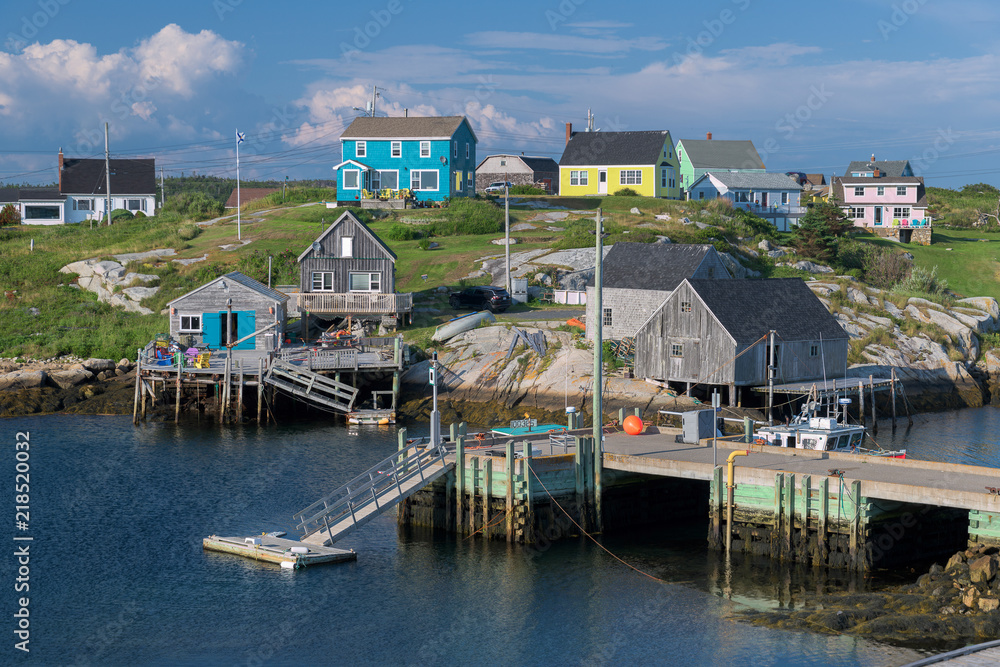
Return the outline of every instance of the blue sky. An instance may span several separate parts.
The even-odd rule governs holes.
[[[582,130],[590,107],[600,129],[669,129],[674,138],[752,139],[770,171],[842,173],[851,159],[909,159],[930,185],[953,187],[981,181],[1000,185],[1000,30],[1000,5],[978,0],[842,0],[836,3],[792,3],[773,0],[712,0],[698,3],[602,2],[587,0],[485,3],[383,0],[366,3],[264,3],[251,0],[180,0],[167,3],[100,2],[100,11],[84,0],[5,0],[0,15],[0,181],[53,182],[58,148],[70,157],[103,156],[103,123],[110,123],[113,156],[154,156],[169,176],[190,172],[235,175],[235,129],[248,134],[241,149],[241,174],[263,178],[329,178],[339,157],[339,136],[378,85],[380,115],[467,115],[480,138],[479,155],[512,151],[560,158],[567,121]]]

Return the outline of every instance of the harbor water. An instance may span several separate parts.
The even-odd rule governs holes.
[[[394,513],[378,518],[337,545],[358,551],[358,562],[293,571],[202,550],[201,539],[210,534],[247,535],[279,529],[294,534],[291,515],[395,450],[395,429],[357,428],[316,422],[294,426],[221,428],[210,423],[132,425],[128,417],[47,416],[1,420],[9,488],[15,483],[15,444],[21,432],[30,435],[30,520],[23,529],[8,521],[7,545],[30,544],[30,591],[14,594],[18,565],[10,545],[0,569],[4,574],[5,664],[24,654],[14,648],[18,597],[30,598],[30,659],[37,664],[351,664],[496,664],[527,665],[614,664],[899,665],[922,656],[922,652],[852,637],[761,628],[740,621],[740,610],[795,606],[799,590],[840,586],[836,574],[815,582],[814,574],[746,564],[727,570],[706,547],[703,530],[648,532],[609,536],[604,543],[614,554],[652,577],[633,571],[588,540],[571,540],[527,548],[397,529]],[[888,422],[881,422],[880,445],[907,448],[911,457],[1000,467],[1000,411],[989,408],[915,417],[915,427],[890,435]]]

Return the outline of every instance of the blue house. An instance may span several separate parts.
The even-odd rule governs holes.
[[[417,201],[441,201],[446,198],[475,196],[476,147],[477,138],[465,116],[435,117],[365,117],[356,118],[341,136],[343,162],[333,167],[337,174],[338,203],[350,204],[370,198],[373,193],[389,191],[390,196],[397,196],[401,190],[408,190]]]

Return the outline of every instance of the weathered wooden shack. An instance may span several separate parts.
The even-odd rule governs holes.
[[[639,328],[685,278],[712,279],[731,279],[730,274],[713,246],[709,245],[645,243],[615,243],[605,255],[602,270],[602,337],[606,340],[618,340],[635,335]],[[596,324],[594,282],[592,278],[587,287],[587,308],[586,312],[587,338],[592,339]]]
[[[396,255],[374,232],[350,211],[346,211],[323,232],[299,257],[301,288],[295,295],[297,310],[327,318],[350,317],[361,320],[375,320],[391,326],[397,326],[403,317],[412,311],[412,294],[395,294],[395,269]]]
[[[264,332],[232,347],[237,350],[274,350],[285,331],[287,296],[239,272],[230,272],[168,303],[170,318],[170,336],[194,346],[220,349],[258,331]]]
[[[845,377],[849,337],[834,317],[800,278],[760,280],[684,280],[640,328],[636,339],[635,372],[639,377],[711,387],[720,385],[729,387],[729,404],[739,403],[738,388],[766,385],[770,352],[769,331],[775,330],[775,382],[786,382]]]

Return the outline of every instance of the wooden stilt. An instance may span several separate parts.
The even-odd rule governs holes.
[[[827,523],[829,507],[829,477],[824,477],[820,479],[819,488],[819,520],[817,533],[818,537],[818,543],[817,556],[814,560],[814,564],[818,565],[822,565],[826,564],[828,551],[827,542]]]
[[[862,380],[858,380],[859,400],[859,418],[861,422],[862,426],[866,426],[866,420],[865,403],[864,390]]]
[[[257,400],[257,423],[259,427],[261,425],[261,421],[263,397],[263,358],[258,359],[258,367]]]
[[[891,428],[894,433],[896,429],[896,376],[894,366],[891,370],[891,411],[892,417]]]
[[[514,542],[514,489],[515,485],[514,470],[514,445],[512,441],[508,441],[506,445],[505,472],[507,481],[506,498],[506,518],[505,523],[506,539],[508,543]]]
[[[136,382],[134,395],[133,418],[133,424],[138,425],[139,404],[141,380],[141,348],[137,354],[137,359],[135,373],[136,371]]]
[[[140,378],[140,407],[141,419],[144,423],[146,420],[146,404],[147,386],[145,381]]]
[[[175,362],[177,367],[176,386],[175,409],[175,423],[179,422],[181,399],[181,382],[182,366],[184,357],[183,354],[179,352],[175,354]]]
[[[456,532],[461,534],[463,526],[463,503],[465,492],[465,457],[464,442],[462,438],[456,440],[456,462],[455,466],[456,482]]]
[[[238,387],[236,419],[237,423],[242,423],[243,419],[244,401],[244,376],[242,368],[242,362],[238,362],[237,366],[238,372]]]
[[[869,385],[871,408],[872,431],[876,436],[878,431],[876,417],[876,409],[874,397],[874,391],[873,376],[869,375]]]
[[[483,533],[485,538],[489,540],[490,524],[490,513],[492,498],[492,476],[493,456],[481,457],[484,463],[483,468]]]
[[[470,509],[469,514],[469,522],[468,529],[471,536],[476,530],[476,519],[475,502],[477,495],[477,486],[479,469],[481,456],[470,456],[470,487],[468,491]]]

